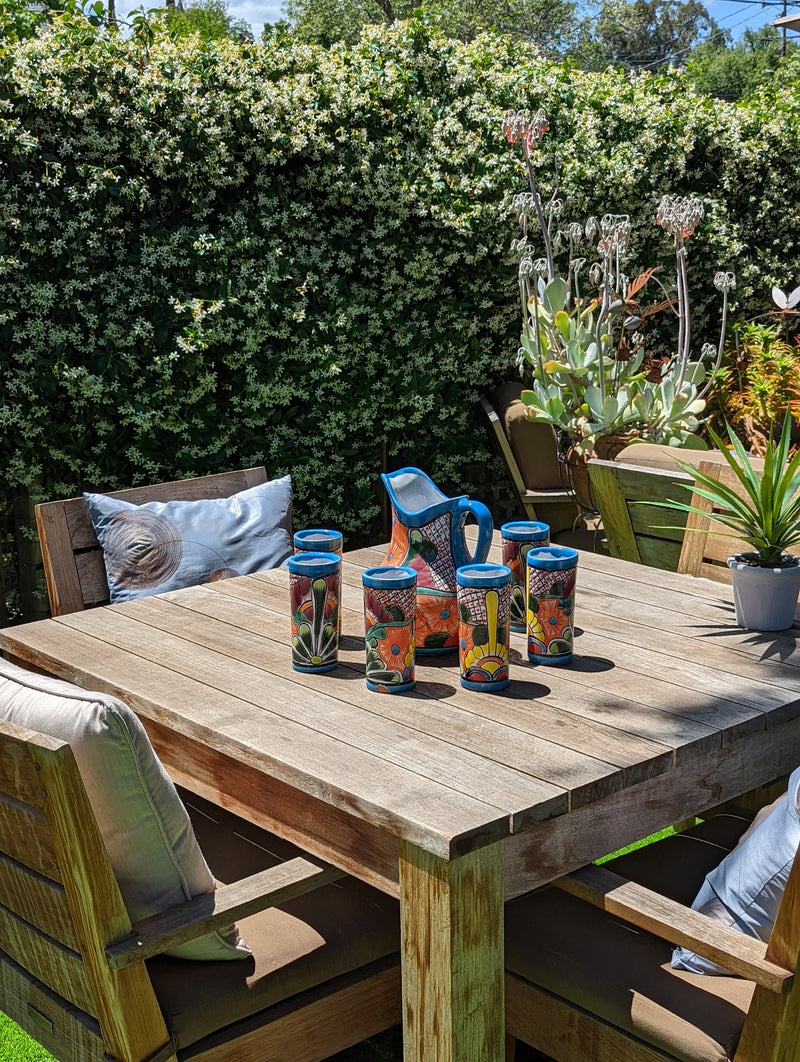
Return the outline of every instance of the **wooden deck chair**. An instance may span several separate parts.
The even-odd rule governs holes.
[[[745,825],[728,813],[603,865],[586,867],[544,889],[506,905],[506,1024],[510,1037],[523,1040],[558,1062],[727,1062],[789,1062],[800,1057],[800,982],[797,972],[800,943],[800,858],[796,858],[769,942],[765,944],[688,908],[705,876],[735,844]],[[675,970],[670,965],[672,943],[680,944],[730,969],[735,976],[718,976]]]
[[[611,556],[674,572],[678,566],[687,514],[661,506],[639,503],[688,500],[689,495],[684,485],[692,486],[693,479],[681,470],[669,470],[590,458],[588,468],[592,496],[600,513],[608,550]]]
[[[395,902],[303,855],[277,860],[287,847],[281,840],[195,798],[194,819],[212,871],[229,874],[240,859],[242,835],[251,842],[242,859],[265,859],[267,868],[132,926],[70,745],[0,720],[0,1008],[61,1062],[130,1062],[316,1062],[401,1021],[399,957],[397,952],[358,965],[379,919],[399,920],[395,909],[376,916],[375,907]],[[160,957],[165,949],[237,920],[245,937],[259,931],[243,927],[278,913],[281,917],[250,941],[254,955],[248,960],[197,962]],[[302,924],[308,940],[302,957],[283,961],[292,950],[293,926]],[[343,918],[340,895],[352,885],[371,894],[358,901]]]
[[[567,484],[550,488],[530,488],[526,483],[498,413],[485,395],[480,395],[480,402],[489,422],[497,448],[504,461],[513,486],[525,515],[528,520],[543,520],[550,523],[549,518],[555,504],[561,508],[566,508],[568,517],[567,524],[573,522],[578,513],[573,493]],[[555,439],[552,429],[545,425],[535,425],[541,432],[544,442],[555,447]]]
[[[691,505],[703,511],[704,515],[689,512],[686,525],[687,532],[681,550],[678,566],[679,572],[727,583],[731,582],[730,571],[725,562],[729,556],[750,549],[723,525],[713,521],[713,502],[694,492],[691,497]],[[742,494],[742,485],[729,466],[702,462],[699,469]]]
[[[82,496],[38,504],[35,510],[51,613],[57,616],[108,603],[109,595],[101,548],[94,532],[85,500]],[[139,505],[150,501],[193,500],[227,497],[267,481],[265,467],[248,469],[110,492],[109,496]]]

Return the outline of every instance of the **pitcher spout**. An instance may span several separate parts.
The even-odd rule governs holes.
[[[441,491],[424,471],[413,467],[406,467],[391,473],[383,473],[381,476],[393,507],[396,513],[401,513],[406,521],[416,526],[420,526],[441,512],[449,511],[458,499],[451,499]]]

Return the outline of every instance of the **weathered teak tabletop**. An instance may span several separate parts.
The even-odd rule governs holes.
[[[92,688],[117,693],[140,713],[163,760],[177,781],[242,813],[401,898],[406,1062],[501,1062],[503,1055],[502,901],[637,838],[766,782],[800,763],[800,659],[794,631],[764,636],[736,628],[729,587],[586,553],[580,556],[576,603],[576,660],[565,668],[528,665],[523,635],[512,634],[512,685],[493,696],[461,689],[454,655],[417,661],[417,689],[396,696],[371,693],[365,687],[360,569],[382,561],[382,549],[364,549],[344,557],[344,633],[338,670],[321,676],[293,673],[289,660],[288,572],[282,569],[3,630],[0,639],[5,655]]]

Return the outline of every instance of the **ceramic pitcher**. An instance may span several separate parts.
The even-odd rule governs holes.
[[[417,596],[415,641],[417,654],[440,653],[458,648],[458,623],[456,569],[464,565],[486,561],[494,524],[486,506],[465,496],[449,498],[418,468],[408,467],[381,476],[389,495],[392,511],[392,536],[384,564],[414,568],[417,573]],[[470,554],[465,539],[464,526],[469,513],[477,519],[478,536],[474,554]]]

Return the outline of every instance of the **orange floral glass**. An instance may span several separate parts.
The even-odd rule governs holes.
[[[567,547],[550,546],[530,549],[526,556],[527,579],[527,605],[528,659],[533,662],[548,664],[566,663],[573,658],[574,622],[574,600],[578,555],[577,551]]]

